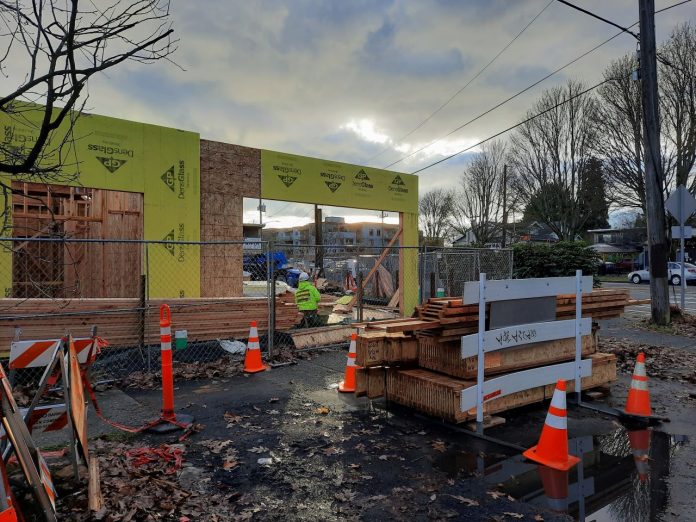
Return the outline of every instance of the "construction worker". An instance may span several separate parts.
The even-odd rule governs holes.
[[[299,276],[299,281],[297,290],[295,293],[295,302],[299,310],[303,313],[304,317],[302,323],[303,327],[310,327],[318,324],[317,315],[318,304],[320,300],[320,295],[318,291],[309,280],[309,276],[306,272],[302,272]]]

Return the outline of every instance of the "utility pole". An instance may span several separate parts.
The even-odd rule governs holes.
[[[645,164],[645,180],[650,279],[651,301],[651,313],[653,322],[659,325],[669,324],[670,320],[669,295],[667,275],[667,266],[669,247],[666,236],[666,224],[662,186],[663,173],[662,173],[658,116],[658,91],[654,13],[654,0],[639,0],[640,54],[640,74],[643,117],[643,133]]]
[[[322,210],[319,206],[315,204],[314,221],[315,219],[315,269],[317,277],[321,277],[323,274],[323,251]]]
[[[507,196],[507,166],[505,163],[503,171],[503,210],[502,241],[502,248],[506,248],[506,233],[508,217]]]

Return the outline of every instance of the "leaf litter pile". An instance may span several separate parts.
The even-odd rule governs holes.
[[[624,339],[608,338],[600,338],[598,349],[602,352],[615,354],[617,358],[617,368],[620,373],[632,374],[638,353],[643,352],[646,357],[646,368],[648,376],[665,380],[672,380],[689,383],[696,384],[696,352],[676,348],[656,346],[638,343]]]
[[[89,514],[87,508],[87,495],[83,486],[74,491],[59,491],[58,507],[60,520],[120,522],[169,520],[183,522],[198,520],[228,520],[232,505],[230,500],[233,495],[228,492],[201,492],[182,485],[181,477],[185,469],[185,446],[181,444],[163,444],[153,447],[98,440],[94,444],[94,450],[99,458],[101,487],[105,505],[98,513]]]

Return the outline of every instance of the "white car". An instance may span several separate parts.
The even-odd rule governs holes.
[[[677,286],[681,284],[681,263],[677,262],[668,262],[668,277],[670,284]],[[642,282],[648,282],[650,279],[650,274],[648,270],[637,270],[628,274],[629,281],[635,284],[639,284]],[[685,263],[685,277],[687,284],[690,282],[696,282],[696,265],[689,263]]]

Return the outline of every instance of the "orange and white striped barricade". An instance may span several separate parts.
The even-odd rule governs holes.
[[[60,376],[60,370],[56,371],[59,351],[66,347],[66,338],[61,339],[16,341],[11,342],[9,366],[11,372],[24,369],[45,367],[45,369],[39,381],[36,392],[29,407],[22,410],[26,422],[31,426],[29,419],[32,415],[47,387],[57,384]],[[73,339],[73,346],[81,368],[81,373],[86,380],[86,371],[102,347],[108,343],[96,336],[96,327],[91,338],[81,338]]]
[[[162,409],[160,418],[147,425],[147,429],[159,433],[165,433],[180,429],[189,429],[192,425],[194,419],[191,415],[181,414],[176,414],[174,410],[174,383],[171,326],[171,313],[168,304],[162,304],[160,308],[160,327],[162,382]]]

